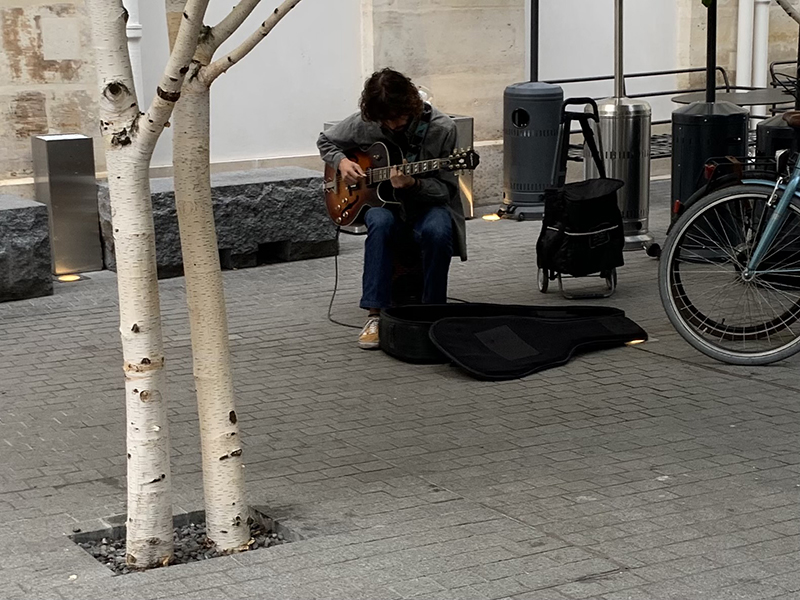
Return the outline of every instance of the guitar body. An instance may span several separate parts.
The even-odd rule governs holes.
[[[345,226],[363,222],[363,214],[366,208],[372,206],[381,206],[391,203],[397,204],[390,181],[392,173],[395,169],[405,175],[416,176],[441,170],[458,171],[475,169],[479,163],[479,156],[472,150],[458,150],[446,158],[436,158],[410,163],[404,162],[400,149],[377,141],[366,152],[356,151],[345,154],[349,159],[355,161],[367,175],[354,184],[349,186],[342,181],[338,172],[326,164],[324,174],[323,190],[327,212],[336,225]]]
[[[381,194],[379,190],[381,184],[370,183],[370,177],[366,177],[358,181],[356,185],[348,186],[342,181],[338,172],[326,164],[324,174],[324,192],[326,208],[330,217],[334,223],[340,226],[346,226],[363,222],[363,214],[367,207],[374,206],[381,206],[387,201],[391,201],[391,196],[382,198],[386,193]],[[357,151],[347,153],[347,157],[357,163],[366,174],[370,169],[383,168],[402,163],[402,157],[399,150],[391,149],[383,142],[377,142],[371,146],[367,152]],[[384,181],[383,186],[392,185]]]

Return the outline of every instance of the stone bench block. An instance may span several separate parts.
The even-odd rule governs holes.
[[[322,173],[293,166],[240,172],[212,174],[212,200],[222,268],[243,268],[276,261],[289,261],[335,255],[338,251],[336,228],[327,215],[322,192]],[[172,178],[151,179],[151,189],[156,236],[157,261],[159,278],[182,275],[182,258]],[[97,192],[106,267],[115,271],[114,252],[108,186],[102,183]]]
[[[44,204],[14,196],[0,194],[0,301],[18,300],[49,295],[53,295],[53,284],[47,208]]]

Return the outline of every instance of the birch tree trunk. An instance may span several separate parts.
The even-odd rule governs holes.
[[[191,332],[194,374],[196,386],[202,451],[207,536],[223,550],[233,550],[244,547],[249,539],[249,511],[245,499],[244,465],[235,404],[228,335],[228,325],[211,197],[209,144],[210,85],[219,76],[249,52],[299,0],[288,0],[278,7],[250,38],[231,55],[220,61],[215,70],[209,71],[209,65],[217,48],[235,31],[258,4],[260,0],[242,0],[220,24],[204,31],[199,43],[191,70],[184,83],[181,100],[175,109],[173,141],[175,195],[179,223]],[[169,0],[168,13],[174,14],[182,0]],[[168,16],[168,23],[175,23],[174,17]],[[174,26],[169,37],[174,39]]]
[[[185,82],[181,100],[177,105],[174,116],[173,149],[176,208],[178,214],[191,333],[193,360],[200,428],[207,537],[224,550],[231,550],[245,546],[250,538],[249,510],[245,500],[244,466],[235,403],[229,345],[227,316],[211,196],[209,161],[209,89],[195,80]]]
[[[149,178],[149,164],[155,144],[180,94],[180,87],[197,43],[197,37],[208,0],[189,0],[175,46],[153,103],[146,113],[140,113],[136,98],[125,30],[127,15],[121,0],[87,0],[98,74],[100,121],[106,157],[116,257],[121,335],[126,394],[128,511],[126,556],[128,564],[135,568],[146,568],[170,562],[173,550],[171,483],[168,425],[164,389],[164,359],[155,255],[155,244]]]

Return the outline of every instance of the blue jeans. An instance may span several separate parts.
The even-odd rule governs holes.
[[[404,228],[410,228],[414,239],[421,249],[423,276],[423,291],[422,302],[429,304],[446,304],[448,276],[453,247],[451,218],[448,210],[440,205],[431,208],[411,223],[405,223],[389,209],[381,207],[368,209],[365,216],[367,231],[360,307],[365,309],[390,307],[391,303],[391,289],[393,269],[395,240]]]

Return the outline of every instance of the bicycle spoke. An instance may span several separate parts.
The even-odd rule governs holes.
[[[675,238],[668,240],[669,253],[660,270],[659,283],[662,287],[662,299],[672,322],[681,334],[697,348],[716,358],[762,364],[790,354],[800,347],[800,208],[793,203],[788,205],[786,213],[754,271],[747,271],[752,255],[775,210],[767,201],[771,193],[767,187],[757,186],[738,186],[713,193],[691,209],[676,225]]]

